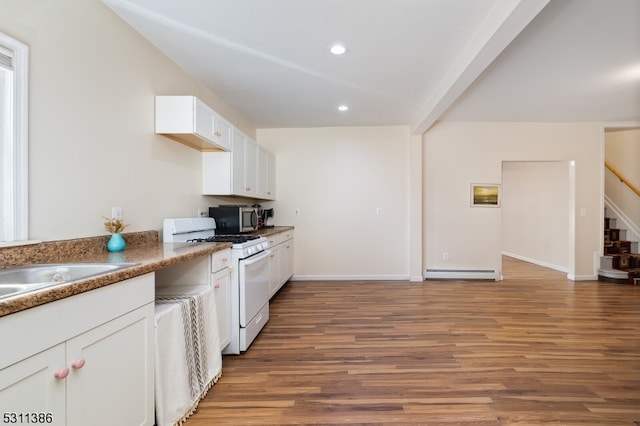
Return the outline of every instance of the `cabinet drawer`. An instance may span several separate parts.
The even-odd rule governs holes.
[[[280,236],[283,234],[275,234],[268,237],[267,237],[269,248],[271,248],[278,244],[280,244],[282,241]]]
[[[226,249],[212,254],[212,273],[228,267],[230,263],[230,250]]]
[[[269,246],[270,248],[274,246],[282,243],[293,238],[293,231],[287,231],[272,235],[267,238],[268,240]]]
[[[291,229],[290,231],[286,231],[279,234],[281,236],[282,242],[289,240],[293,238],[293,232]]]

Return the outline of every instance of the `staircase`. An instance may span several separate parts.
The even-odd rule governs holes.
[[[604,236],[604,254],[600,260],[600,268],[598,272],[599,280],[603,281],[634,284],[640,284],[640,254],[638,250],[638,241],[630,241],[626,240],[627,230],[617,226],[617,218],[605,217]]]

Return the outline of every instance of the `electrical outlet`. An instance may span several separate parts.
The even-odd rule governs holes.
[[[122,220],[123,218],[123,211],[122,207],[112,207],[112,211],[111,216],[112,219],[117,219]]]
[[[442,260],[444,261],[448,261],[449,259],[449,253],[447,252],[443,252],[442,255]]]

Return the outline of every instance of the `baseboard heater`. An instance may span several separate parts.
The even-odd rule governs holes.
[[[444,279],[455,280],[489,280],[500,281],[499,273],[495,270],[471,270],[437,269],[426,269],[425,279],[439,279],[446,280]]]

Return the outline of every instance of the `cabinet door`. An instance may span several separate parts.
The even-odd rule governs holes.
[[[257,143],[250,139],[246,138],[245,140],[244,167],[244,195],[255,197],[258,193],[257,183],[258,155],[258,147]]]
[[[276,194],[276,160],[274,155],[268,152],[267,151],[266,160],[266,191],[265,198],[271,200],[275,200]]]
[[[284,281],[286,281],[293,277],[294,271],[294,242],[293,238],[284,243],[284,247],[286,260],[285,275],[284,273],[285,278]]]
[[[257,166],[257,196],[263,199],[267,199],[267,184],[268,164],[267,157],[269,153],[260,146],[258,147]]]
[[[257,182],[258,186],[257,197],[268,200],[275,200],[275,156],[258,145],[257,170]]]
[[[220,342],[220,347],[222,351],[230,342],[231,330],[230,331],[231,323],[231,308],[230,310],[231,304],[230,273],[228,267],[220,270],[212,275],[212,285],[214,289],[216,302],[216,307],[219,330]]]
[[[280,278],[279,274],[280,268],[281,252],[282,244],[271,246],[270,265],[270,298],[275,294],[280,287]]]
[[[281,245],[281,255],[279,265],[279,275],[280,287],[293,276],[293,239],[285,240]]]
[[[56,378],[56,373],[65,368],[65,343],[57,345],[12,365],[0,370],[0,406],[2,410],[2,415],[10,417],[0,419],[1,424],[25,424],[29,423],[59,425],[66,425],[65,393],[66,381],[64,377]]]
[[[214,127],[215,113],[211,109],[198,99],[195,99],[195,124],[194,122],[195,133],[204,138],[215,143],[216,139],[214,133]]]
[[[231,175],[232,193],[238,195],[244,194],[245,182],[244,183],[245,173],[244,169],[245,165],[244,159],[245,155],[245,142],[246,136],[238,130],[234,128],[233,130],[232,143],[232,154]]]
[[[144,306],[77,336],[67,342],[67,365],[71,371],[67,379],[67,391],[68,425],[84,426],[89,425],[154,425],[154,304],[150,303]]]
[[[228,151],[232,151],[232,125],[225,119],[221,115],[216,114],[215,119],[214,132],[216,139],[218,145],[224,149]]]

